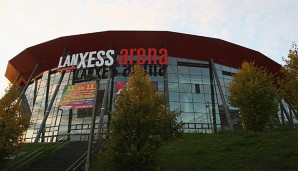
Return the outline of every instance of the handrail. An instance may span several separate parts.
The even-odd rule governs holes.
[[[66,142],[61,143],[58,147],[54,149],[51,153],[53,153],[62,148],[62,146],[63,146],[68,143],[68,141],[64,141]]]
[[[78,167],[74,167],[73,170],[74,171],[87,159],[87,155],[77,166]]]
[[[28,160],[24,163],[15,168],[14,170],[16,170],[22,166],[26,164],[30,161],[32,160],[43,153],[45,151],[42,151],[40,152]]]
[[[82,160],[81,159],[86,155],[87,155],[87,151],[82,155],[81,154],[80,158],[75,161],[66,171],[69,171],[72,167],[73,169],[71,170],[76,170],[87,158],[87,156]],[[81,162],[75,167],[74,166],[81,160]],[[105,140],[101,145],[101,146],[107,142]],[[101,148],[99,151],[99,154],[102,150]],[[93,149],[91,152],[91,155],[94,151]]]
[[[23,161],[37,152],[44,148],[44,146],[43,146],[39,148],[34,151],[26,156],[26,157],[23,158],[14,164],[5,169],[6,170],[8,170],[13,167],[17,165]],[[31,159],[28,160],[24,163],[28,163],[26,162],[31,160]],[[23,165],[22,163],[21,165]]]
[[[81,157],[74,162],[66,171],[70,170],[76,163],[80,161],[82,157],[83,157],[87,154],[87,150],[85,153],[81,155]],[[84,161],[86,158],[83,160]],[[81,164],[81,163],[80,162],[80,164]],[[76,168],[77,168],[77,167],[76,166]]]

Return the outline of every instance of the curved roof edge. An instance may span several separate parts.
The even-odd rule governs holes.
[[[259,52],[232,43],[219,39],[166,31],[106,31],[100,32],[68,36],[57,38],[28,48],[23,51],[10,60],[7,66],[5,75],[11,83],[17,78],[18,74],[21,74],[20,80],[24,83],[27,82],[34,68],[37,64],[41,64],[34,76],[36,76],[43,72],[53,68],[56,68],[65,48],[68,49],[70,54],[77,53],[86,52],[94,50],[107,50],[111,47],[115,50],[119,50],[123,48],[161,48],[167,48],[169,56],[207,61],[212,57],[216,63],[235,68],[240,68],[243,61],[253,61],[258,65],[266,67],[270,72],[279,75],[279,70],[281,66],[277,63]]]

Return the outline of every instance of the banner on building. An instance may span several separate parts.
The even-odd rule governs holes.
[[[58,106],[58,108],[67,109],[76,109],[87,108],[91,108],[94,106],[95,94],[96,86],[96,82],[87,82],[89,83],[85,83],[72,85],[65,86],[65,88],[62,95],[61,100]]]

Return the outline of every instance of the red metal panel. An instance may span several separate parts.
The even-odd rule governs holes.
[[[64,48],[67,48],[71,54],[96,50],[106,50],[110,49],[110,45],[114,50],[119,50],[123,48],[158,48],[156,49],[167,47],[169,56],[176,57],[208,61],[212,57],[216,63],[239,69],[243,61],[254,61],[258,65],[266,67],[270,72],[279,74],[280,65],[262,54],[256,51],[225,41],[218,39],[172,32],[162,31],[107,31],[105,32],[101,32],[62,37],[27,48],[15,57],[9,61],[6,71],[6,77],[12,82],[17,77],[17,73],[22,73],[21,79],[26,82],[35,66],[38,62],[41,65],[36,74],[37,75],[47,70],[57,67],[60,56],[62,56]]]

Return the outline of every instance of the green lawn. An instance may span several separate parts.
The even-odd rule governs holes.
[[[229,132],[214,134],[185,134],[184,137],[164,146],[161,150],[161,155],[163,166],[165,170],[225,170],[229,171],[234,170],[245,170],[249,171],[254,170],[298,170],[298,130],[279,130],[271,131],[273,130],[260,133],[242,132],[229,133]]]
[[[163,170],[176,171],[194,170],[207,171],[214,170],[225,171],[241,170],[248,171],[259,170],[263,171],[288,170],[298,170],[298,131],[293,129],[285,129],[283,130],[267,130],[261,133],[247,132],[223,132],[215,134],[202,134],[200,133],[186,134],[181,138],[175,140],[163,146],[160,150],[160,154]],[[99,168],[96,163],[101,161],[93,161],[92,170],[98,170]]]

